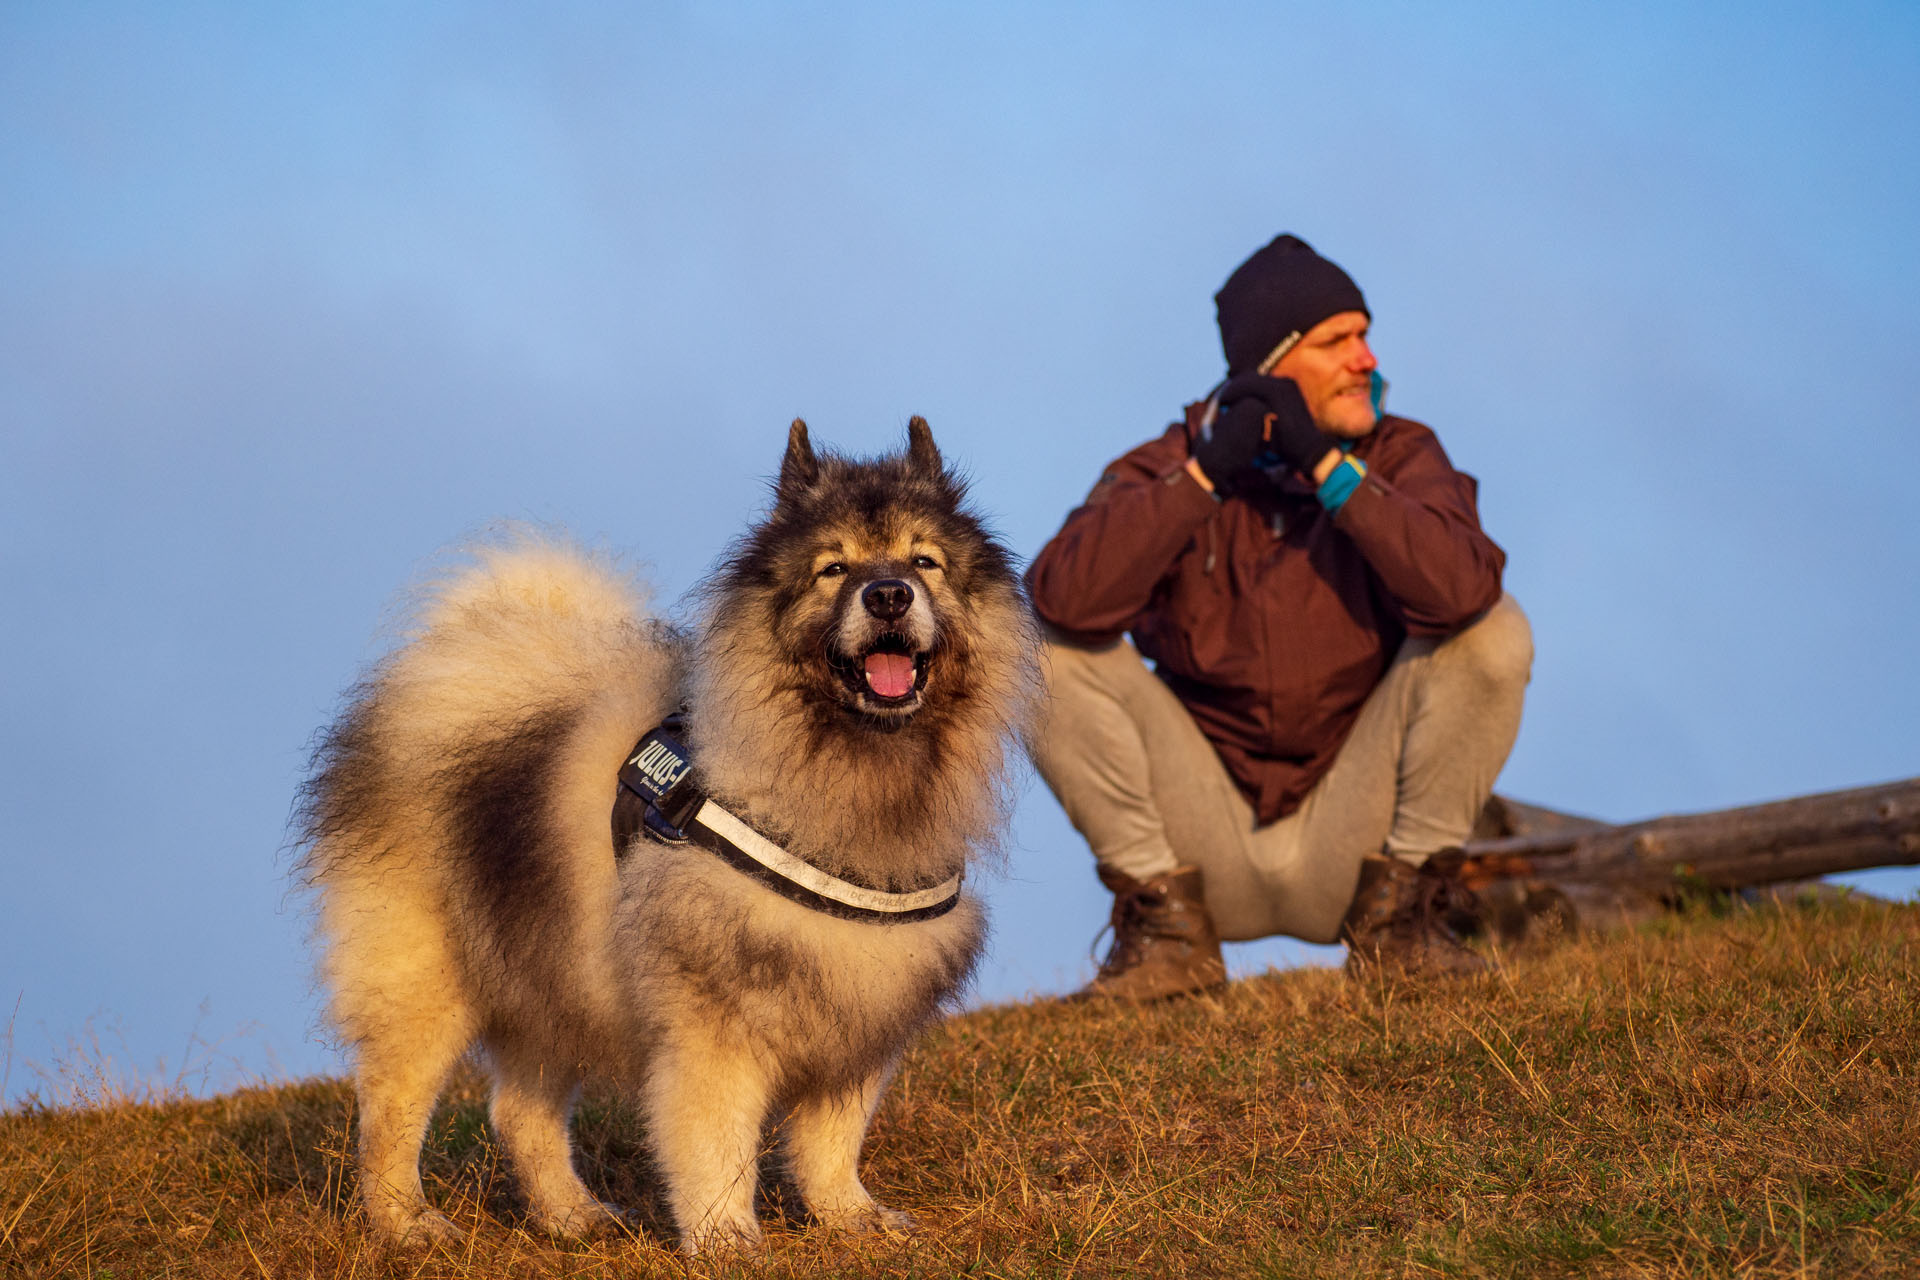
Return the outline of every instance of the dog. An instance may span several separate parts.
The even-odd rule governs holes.
[[[681,629],[646,615],[640,588],[607,559],[525,533],[473,549],[466,564],[422,589],[408,638],[349,692],[343,712],[320,736],[298,809],[301,877],[314,895],[322,980],[356,1076],[359,1192],[375,1232],[394,1241],[450,1239],[459,1231],[425,1199],[417,1167],[426,1124],[453,1065],[475,1046],[492,1077],[490,1115],[538,1226],[562,1236],[589,1235],[629,1220],[590,1193],[573,1166],[568,1117],[589,1072],[635,1095],[682,1248],[754,1246],[757,1163],[770,1126],[812,1221],[830,1228],[908,1230],[911,1220],[873,1200],[857,1174],[863,1138],[891,1074],[913,1037],[955,1001],[981,952],[985,914],[963,873],[996,851],[1011,806],[1011,776],[1039,691],[1035,629],[1009,555],[972,510],[922,418],[912,419],[905,451],[864,461],[813,449],[804,421],[793,422],[769,512],[738,539],[696,597],[695,623]],[[665,793],[692,775],[703,787],[705,820]]]

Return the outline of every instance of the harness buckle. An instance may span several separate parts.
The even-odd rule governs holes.
[[[671,730],[680,728],[672,720],[645,733],[618,771],[619,784],[644,801],[646,826],[664,838],[675,842],[689,839],[684,829],[706,798],[692,764],[690,752]]]

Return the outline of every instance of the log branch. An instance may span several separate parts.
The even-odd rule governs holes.
[[[1920,865],[1920,778],[1882,785],[1693,815],[1670,816],[1622,826],[1604,826],[1568,816],[1570,824],[1523,834],[1470,841],[1466,848],[1470,864],[1514,874],[1659,890],[1683,886],[1729,889],[1812,878],[1844,871],[1891,865]]]
[[[1655,818],[1618,827],[1530,806],[1518,806],[1523,821],[1504,821],[1511,834],[1468,842],[1464,874],[1487,881],[1524,874],[1553,883],[1580,883],[1663,894],[1682,889],[1739,889],[1889,865],[1920,865],[1920,776],[1908,780],[1701,814]]]
[[[1618,826],[1495,797],[1466,847],[1459,874],[1483,899],[1495,930],[1509,936],[1525,935],[1544,893],[1565,902],[1582,922],[1645,917],[1690,891],[1754,889],[1872,867],[1920,864],[1920,777],[1887,784],[1698,814],[1670,816]]]

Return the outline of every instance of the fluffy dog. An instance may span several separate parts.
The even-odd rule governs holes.
[[[314,892],[331,1016],[355,1059],[361,1196],[376,1230],[392,1239],[450,1237],[456,1228],[425,1201],[417,1167],[425,1127],[452,1065],[475,1045],[493,1073],[491,1117],[539,1225],[560,1234],[586,1234],[622,1216],[590,1194],[574,1170],[567,1122],[584,1075],[596,1071],[636,1091],[683,1248],[756,1242],[756,1160],[774,1123],[792,1179],[816,1222],[854,1229],[910,1225],[871,1199],[856,1171],[865,1131],[901,1052],[962,988],[983,943],[984,913],[965,886],[944,910],[833,915],[707,849],[642,831],[618,848],[609,828],[618,772],[643,733],[684,707],[680,733],[712,799],[802,864],[870,895],[933,895],[995,846],[1008,810],[1007,768],[1036,693],[1034,632],[1007,554],[971,512],[922,419],[913,419],[904,453],[863,461],[813,451],[803,422],[794,422],[769,515],[737,542],[702,592],[697,624],[686,634],[645,616],[635,586],[603,560],[526,536],[476,550],[471,565],[426,587],[408,641],[369,672],[320,741],[300,809],[303,877]]]

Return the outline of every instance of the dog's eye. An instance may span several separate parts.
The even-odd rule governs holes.
[[[823,578],[843,576],[847,571],[846,566],[839,562],[831,562],[818,571],[817,577]]]
[[[918,555],[913,558],[913,568],[924,570],[940,570],[941,566],[933,557],[925,555]]]

